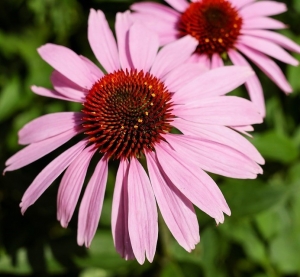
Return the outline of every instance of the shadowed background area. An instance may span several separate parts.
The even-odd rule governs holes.
[[[162,221],[159,222],[159,239],[155,258],[152,264],[147,262],[141,266],[135,261],[123,261],[114,249],[110,227],[110,218],[112,198],[116,171],[118,164],[111,162],[104,204],[98,230],[89,250],[76,244],[77,220],[77,209],[67,229],[63,229],[56,219],[56,198],[60,178],[58,178],[34,205],[22,216],[20,212],[19,204],[24,192],[39,172],[60,153],[72,145],[72,141],[49,154],[36,162],[14,172],[7,172],[0,180],[0,276],[63,276],[96,277],[130,276],[193,277],[293,277],[300,276],[300,161],[300,67],[296,68],[279,63],[295,91],[288,98],[263,74],[257,70],[265,92],[267,111],[265,122],[259,126],[255,126],[254,138],[250,139],[265,158],[264,174],[255,180],[237,180],[213,176],[223,192],[232,211],[232,217],[226,217],[224,224],[217,226],[213,220],[197,209],[197,213],[201,232],[201,241],[192,253],[188,253],[178,245]],[[127,10],[134,0],[1,0],[0,9],[0,170],[4,169],[5,161],[21,148],[17,142],[17,132],[24,124],[41,115],[62,111],[80,111],[81,105],[38,96],[31,92],[30,86],[34,84],[40,86],[51,87],[49,76],[52,70],[37,54],[36,48],[48,42],[64,45],[96,62],[87,40],[87,21],[90,8],[103,10],[112,28],[116,12]],[[280,31],[300,44],[300,0],[282,1],[288,5],[288,12],[276,17],[288,25],[289,29]],[[246,89],[242,87],[232,93],[247,97]],[[300,55],[294,55],[299,61]],[[94,164],[99,157],[95,156]]]

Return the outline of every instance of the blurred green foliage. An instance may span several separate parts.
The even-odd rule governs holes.
[[[232,210],[232,217],[227,217],[224,224],[216,226],[214,220],[197,210],[201,232],[201,241],[192,253],[188,253],[179,246],[161,219],[157,252],[153,264],[146,262],[142,267],[134,261],[125,261],[119,257],[114,248],[110,229],[110,216],[116,164],[111,164],[105,202],[98,230],[89,250],[76,245],[77,214],[75,214],[68,228],[64,230],[56,220],[56,196],[59,180],[53,184],[24,216],[20,214],[19,203],[24,192],[41,169],[60,152],[68,147],[68,144],[23,169],[1,176],[0,191],[0,276],[68,276],[91,277],[133,276],[190,277],[293,277],[300,276],[300,158],[300,67],[286,66],[280,63],[294,89],[294,93],[287,97],[265,76],[258,71],[265,92],[267,108],[267,116],[265,122],[256,128],[252,141],[266,159],[264,174],[255,180],[235,180],[214,176],[221,188]],[[52,69],[37,55],[36,48],[47,42],[62,44],[94,60],[86,36],[87,19],[90,8],[103,9],[112,27],[116,12],[126,10],[134,0],[0,0],[0,164],[3,169],[5,160],[21,148],[17,142],[17,132],[27,122],[38,116],[51,112],[81,109],[79,105],[37,96],[30,91],[30,85],[35,84],[41,86],[50,87],[49,77]],[[282,32],[300,44],[300,0],[287,0],[289,11],[278,18],[291,27]],[[245,89],[241,88],[240,93],[245,94]]]

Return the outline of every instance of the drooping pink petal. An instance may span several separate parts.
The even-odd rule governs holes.
[[[83,102],[80,100],[76,100],[68,98],[59,93],[54,90],[48,89],[41,87],[35,86],[31,86],[31,90],[35,93],[42,96],[53,98],[59,99],[67,101],[78,102]]]
[[[33,143],[27,146],[15,154],[6,161],[7,168],[3,172],[12,171],[18,169],[27,165],[37,160],[51,152],[59,147],[76,135],[80,132],[78,128],[73,128],[60,134],[53,137],[48,138],[44,140]]]
[[[283,35],[282,34],[267,30],[244,30],[240,31],[244,34],[259,37],[270,40],[271,41],[287,49],[288,50],[293,51],[297,53],[300,53],[300,46],[296,43],[287,37],[286,37]]]
[[[300,63],[299,62],[282,48],[274,43],[265,39],[260,38],[246,35],[241,35],[239,38],[239,43],[245,45],[250,48],[254,49],[268,55],[277,59],[283,62],[296,66]]]
[[[82,151],[78,157],[78,158],[73,161],[67,169],[61,181],[58,192],[57,201],[57,219],[61,222],[62,227],[66,228],[74,212],[84,181],[86,174],[90,161],[97,149],[93,144]]]
[[[53,71],[52,75],[51,76],[51,81],[55,90],[66,97],[72,99],[76,100],[78,102],[84,102],[85,96],[85,94],[89,91],[85,89],[84,89],[77,85],[73,82],[57,71]]]
[[[190,160],[191,160],[202,169],[209,172],[233,178],[248,179],[252,179],[256,178],[258,174],[262,173],[262,169],[255,162],[239,151],[226,145],[192,136],[168,134],[164,136],[166,140],[179,154],[189,156]]]
[[[139,13],[151,15],[156,17],[176,24],[180,16],[180,13],[171,8],[159,3],[151,2],[139,2],[131,5],[130,8],[132,10]]]
[[[174,92],[175,92],[185,85],[187,83],[188,83],[194,79],[198,76],[208,71],[209,69],[203,65],[202,64],[194,63],[185,63],[180,65],[176,68],[169,72],[163,79],[165,84],[169,91]]]
[[[219,96],[215,97],[200,99],[195,99],[194,103],[190,104],[182,105],[177,105],[173,107],[173,112],[176,116],[184,119],[190,121],[207,124],[223,125],[230,126],[250,125],[260,123],[262,122],[262,117],[259,113],[255,105],[251,102],[245,99],[239,97],[233,96]]]
[[[150,30],[145,28],[142,24],[138,23],[134,23],[129,31],[129,48],[131,57],[134,67],[138,70],[144,70],[144,72],[148,72],[156,56],[159,46],[159,40],[158,36],[154,32]]]
[[[256,0],[229,0],[235,7],[239,9],[240,8],[246,5],[255,1]],[[199,0],[194,0],[197,1]]]
[[[230,210],[223,195],[218,187],[212,179],[203,171],[190,160],[188,156],[183,156],[172,150],[166,143],[162,142],[156,145],[156,152],[159,163],[162,169],[174,185],[194,204],[210,216],[214,218],[219,222],[223,222],[224,218],[223,211],[230,216]]]
[[[84,61],[86,65],[89,69],[92,77],[93,77],[95,83],[97,81],[104,76],[104,73],[100,70],[101,69],[97,66],[90,60],[88,58],[81,55],[80,54],[80,58]]]
[[[189,5],[188,1],[184,0],[165,0],[169,5],[175,9],[180,12],[184,12],[188,7]]]
[[[79,245],[85,244],[86,247],[90,247],[91,242],[96,232],[100,217],[102,209],[105,191],[107,181],[108,171],[108,159],[104,156],[99,162],[87,186],[83,197],[81,203],[78,216],[78,226],[77,241]]]
[[[43,59],[55,69],[70,80],[81,87],[86,89],[90,89],[94,82],[94,81],[87,66],[76,53],[69,49],[63,46],[48,43],[39,48],[38,47],[38,52]]]
[[[193,102],[197,99],[202,101],[203,98],[216,96],[225,94],[231,91],[239,86],[245,82],[250,76],[255,75],[252,69],[248,67],[232,66],[225,66],[227,67],[222,67],[211,70],[201,75],[185,85],[172,96],[174,103],[178,104],[182,104],[186,103]]]
[[[256,104],[260,112],[263,117],[265,116],[265,104],[262,86],[257,76],[258,75],[253,75],[246,81],[245,85],[249,94],[251,101]],[[229,57],[231,60],[233,64],[241,66],[249,66],[250,68],[250,65],[244,57],[236,51],[232,49],[231,48],[228,52]]]
[[[260,2],[256,2],[250,5],[244,7],[240,10],[239,11],[240,16],[243,18],[247,18],[265,16],[270,16],[279,14],[284,12],[288,10],[287,9],[286,4],[282,3],[279,3],[275,1],[262,1]]]
[[[164,220],[174,237],[183,248],[190,252],[200,240],[199,232],[199,228],[196,215],[192,204],[172,183],[162,170],[158,169],[160,168],[154,153],[146,153],[147,165],[151,182],[157,202]]]
[[[260,164],[264,164],[264,159],[257,150],[246,138],[242,136],[238,133],[225,126],[201,124],[196,123],[183,120],[179,118],[174,118],[172,125],[179,129],[183,134],[196,136],[202,139],[211,141],[226,145],[239,151],[251,159]],[[245,131],[251,131],[253,130],[252,126],[236,126]]]
[[[128,226],[128,172],[129,164],[127,160],[122,160],[121,158],[119,168],[117,173],[114,191],[112,209],[112,218],[111,223],[112,229],[112,233],[115,247],[117,251],[124,259],[128,260],[134,258],[134,256],[130,240]]]
[[[270,79],[286,93],[288,93],[292,92],[292,89],[278,65],[272,60],[263,54],[246,46],[238,44],[237,46],[238,50],[239,50],[257,65]]]
[[[86,140],[82,140],[64,152],[50,163],[42,170],[29,187],[24,194],[21,201],[20,205],[22,214],[24,214],[28,207],[35,203],[35,202],[41,195],[52,183],[78,156],[82,151],[86,145],[87,141]]]
[[[115,39],[106,19],[104,14],[101,10],[97,10],[91,9],[88,21],[88,39],[92,50],[99,62],[104,68],[108,73],[110,73],[120,68],[117,45]]]
[[[133,158],[130,161],[128,176],[128,226],[130,239],[135,257],[140,264],[143,264],[145,259],[145,253],[148,260],[152,262],[154,257],[158,235],[157,210],[153,191],[148,177],[145,171],[137,159]]]
[[[224,66],[224,63],[222,59],[218,53],[214,53],[212,56],[211,61],[211,69],[212,69]]]
[[[185,62],[195,50],[198,44],[197,40],[190,36],[186,36],[175,41],[163,47],[156,56],[154,61],[150,72],[155,76],[159,78],[162,78],[169,72]]]
[[[117,13],[116,18],[115,28],[117,40],[119,56],[120,63],[123,70],[133,68],[133,66],[129,50],[129,39],[128,37],[129,33],[128,34],[129,29],[132,24],[132,20],[131,18],[130,11],[127,11],[123,13]]]
[[[252,137],[252,135],[247,132],[251,131],[250,132],[254,130],[252,126],[232,126],[231,129],[236,130],[236,131],[241,133],[249,137]]]
[[[19,144],[25,145],[43,140],[52,137],[69,130],[82,123],[81,122],[82,113],[78,112],[59,112],[61,113],[56,113],[44,115],[35,119],[28,123],[20,129],[18,133],[19,139]]]
[[[242,29],[283,29],[287,27],[284,23],[275,19],[267,17],[256,17],[252,18],[247,18],[243,20],[243,24]]]

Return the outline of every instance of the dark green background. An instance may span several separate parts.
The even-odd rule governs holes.
[[[296,68],[279,63],[295,90],[288,98],[266,77],[258,71],[265,92],[267,107],[267,116],[263,125],[255,126],[253,142],[266,159],[264,174],[255,180],[236,180],[213,176],[223,191],[232,210],[232,217],[227,217],[224,224],[216,226],[214,220],[197,210],[201,233],[201,242],[191,254],[184,251],[172,237],[163,222],[159,222],[159,239],[156,256],[152,264],[146,262],[142,267],[135,261],[123,261],[113,247],[110,224],[111,201],[117,164],[110,164],[109,182],[99,227],[90,250],[76,245],[77,211],[68,228],[64,230],[56,220],[56,197],[59,181],[58,179],[25,214],[21,217],[19,205],[22,195],[38,173],[55,157],[69,146],[68,144],[34,163],[14,172],[9,172],[0,179],[0,276],[69,276],[92,277],[132,276],[193,277],[199,276],[212,277],[300,277],[300,140],[300,67]],[[68,0],[0,0],[0,170],[4,169],[5,160],[21,148],[17,143],[17,132],[27,122],[41,115],[53,112],[80,109],[80,105],[37,96],[30,91],[30,85],[34,84],[51,88],[49,77],[52,69],[37,55],[36,48],[47,42],[62,44],[95,61],[87,40],[87,20],[90,8],[103,9],[112,27],[116,12],[126,10],[133,1]],[[289,8],[288,12],[277,17],[291,27],[281,32],[300,43],[300,0],[295,0],[285,1]],[[244,87],[234,92],[240,95],[246,95]]]

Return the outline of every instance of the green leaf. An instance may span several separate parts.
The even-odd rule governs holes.
[[[263,156],[264,158],[284,163],[291,163],[299,156],[299,152],[297,148],[291,139],[282,134],[277,133],[273,131],[269,131],[262,134],[255,134],[252,142]]]
[[[184,277],[183,273],[180,268],[177,264],[169,262],[166,266],[165,265],[160,275],[162,277]]]
[[[284,188],[276,186],[268,185],[258,179],[254,180],[227,180],[223,186],[220,187],[227,201],[232,213],[232,217],[237,217],[249,215],[253,215],[257,213],[265,210],[277,204],[286,197],[288,191]]]

